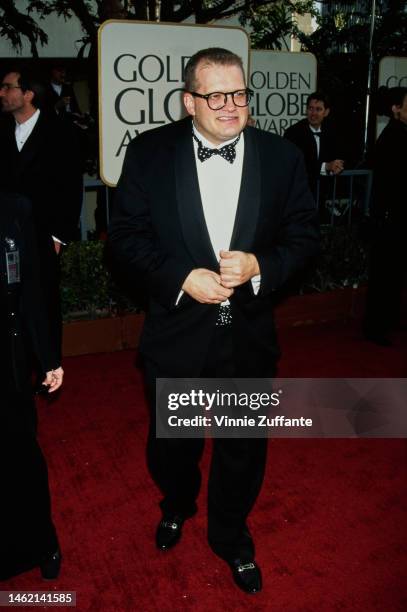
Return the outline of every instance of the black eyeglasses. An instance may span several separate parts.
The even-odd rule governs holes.
[[[208,105],[211,110],[221,110],[227,103],[227,97],[231,96],[234,105],[238,107],[246,107],[250,102],[251,97],[254,93],[251,89],[247,88],[245,89],[238,90],[231,92],[215,92],[207,94],[201,94],[194,92],[188,92],[194,97],[205,99]]]
[[[12,89],[21,89],[21,87],[19,86],[14,85],[7,83],[1,83],[0,86],[0,90],[4,90],[8,91]]]

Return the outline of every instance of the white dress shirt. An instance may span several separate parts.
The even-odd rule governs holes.
[[[51,85],[56,94],[60,97],[62,92],[62,84],[57,84],[53,82],[51,82]]]
[[[242,134],[235,148],[236,157],[232,164],[219,155],[213,155],[207,160],[202,162],[197,158],[198,144],[194,139],[194,149],[201,199],[207,228],[216,258],[220,260],[220,250],[229,250],[237,208],[241,182],[244,152],[244,138]],[[216,148],[193,127],[196,137],[201,141],[202,145],[211,149]],[[235,137],[218,147],[233,143],[237,139]]]
[[[16,121],[15,131],[16,145],[20,153],[25,143],[31,134],[38,120],[40,114],[40,110],[38,108],[31,117],[23,123],[19,123]]]

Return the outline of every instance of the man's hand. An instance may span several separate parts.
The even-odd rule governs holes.
[[[326,171],[332,173],[336,175],[340,173],[344,170],[344,160],[337,159],[330,162],[326,162],[325,169],[326,167]]]
[[[222,251],[220,253],[220,277],[222,285],[227,288],[233,288],[241,285],[260,273],[259,265],[256,257],[252,254],[239,251]]]
[[[61,243],[55,240],[54,241],[54,246],[56,254],[59,255],[60,253],[61,247]]]
[[[229,298],[233,293],[233,289],[229,289],[221,285],[221,277],[216,273],[207,269],[199,268],[192,271],[188,276],[182,286],[182,290],[198,302],[206,304],[219,304]]]
[[[57,112],[57,113],[66,111],[67,107],[69,107],[71,101],[71,97],[69,96],[65,96],[63,97],[57,101],[54,107]]]
[[[55,391],[62,385],[64,372],[61,366],[59,368],[47,372],[44,380],[42,384],[48,387],[48,392],[51,393]]]

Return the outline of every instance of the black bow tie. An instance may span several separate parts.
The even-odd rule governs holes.
[[[318,132],[312,131],[313,135],[319,137],[321,136],[321,131]]]
[[[233,142],[222,147],[218,149],[214,149],[203,146],[201,141],[197,137],[193,131],[193,137],[198,145],[198,149],[197,153],[198,157],[201,162],[205,161],[213,155],[219,155],[232,164],[234,162],[236,155],[236,150],[235,148],[240,138],[240,134]]]

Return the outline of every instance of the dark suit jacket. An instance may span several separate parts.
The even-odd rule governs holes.
[[[6,387],[11,391],[28,389],[30,385],[30,362],[28,354],[34,353],[38,359],[44,373],[59,366],[55,348],[51,344],[49,333],[48,322],[45,318],[45,310],[41,287],[37,245],[33,225],[30,202],[25,198],[14,194],[0,193],[0,334],[1,338],[0,349],[0,371],[1,389],[3,393]],[[13,240],[19,252],[21,279],[19,283],[7,284],[5,247],[7,238]]]
[[[120,266],[126,269],[134,284],[143,279],[149,292],[150,302],[140,344],[140,351],[156,365],[162,376],[198,376],[205,360],[218,313],[218,306],[200,304],[185,294],[176,306],[178,294],[185,279],[192,269],[200,267],[218,271],[219,267],[206,227],[200,195],[191,132],[191,119],[187,119],[144,133],[131,142],[128,147],[118,188],[110,230],[111,248]],[[301,154],[289,143],[269,133],[248,127],[244,130],[245,148],[241,188],[230,249],[255,253],[261,269],[261,287],[255,296],[250,281],[236,289],[231,299],[234,350],[238,375],[256,376],[267,375],[263,364],[274,364],[279,353],[272,314],[272,294],[306,263],[307,259],[318,250],[315,204],[309,191]]]
[[[322,163],[331,161],[335,159],[344,159],[344,155],[343,148],[339,142],[338,138],[334,131],[324,122],[321,127],[320,146],[319,157],[317,153],[317,145],[307,119],[303,119],[285,131],[284,137],[294,143],[303,153],[308,176],[312,190],[315,194],[316,184],[320,174]]]
[[[399,120],[391,119],[380,135],[375,146],[373,156],[373,164],[372,215],[382,218],[388,216],[389,220],[401,229],[400,236],[405,234],[405,224],[407,220],[406,158],[407,152],[407,126]]]
[[[65,123],[42,112],[33,130],[20,153],[15,143],[15,122],[12,115],[2,122],[0,132],[1,145],[0,154],[0,189],[25,195],[32,202],[34,218],[41,243],[47,240],[51,246],[51,235],[53,235],[65,243],[73,239],[78,224],[82,200],[82,172],[77,142],[74,132]]]

